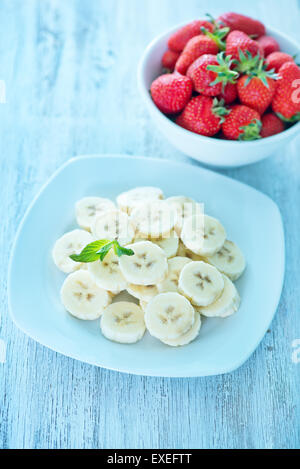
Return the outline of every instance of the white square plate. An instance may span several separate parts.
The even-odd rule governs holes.
[[[236,181],[199,167],[174,163],[166,160],[130,157],[122,155],[80,157],[69,161],[59,169],[44,187],[29,208],[19,229],[13,251],[9,272],[9,302],[12,318],[17,326],[36,341],[58,352],[81,361],[106,368],[134,374],[173,377],[185,377],[215,375],[232,371],[244,363],[256,348],[266,332],[273,318],[280,298],[284,275],[284,236],[280,212],[272,200],[258,191]],[[68,230],[75,228],[74,205],[77,200],[85,196],[92,195],[115,198],[118,193],[142,185],[154,185],[162,188],[166,196],[185,195],[205,203],[205,212],[221,220],[227,230],[228,238],[236,241],[246,256],[247,270],[237,284],[242,300],[241,307],[237,314],[225,320],[213,319],[205,320],[197,340],[186,347],[172,348],[166,346],[146,333],[145,338],[136,345],[123,345],[108,341],[100,334],[99,321],[85,322],[76,319],[66,313],[60,301],[59,293],[64,277],[54,266],[51,256],[51,251],[55,240]]]

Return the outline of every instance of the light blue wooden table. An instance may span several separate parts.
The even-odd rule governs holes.
[[[300,365],[292,362],[293,340],[300,338],[300,289],[299,274],[300,252],[300,180],[299,139],[285,153],[250,167],[222,172],[255,187],[272,197],[281,208],[286,232],[287,266],[284,291],[276,317],[268,333],[255,353],[244,366],[232,374],[201,379],[160,379],[130,376],[95,368],[58,355],[35,343],[15,328],[8,315],[6,292],[8,259],[16,229],[31,199],[55,169],[72,156],[90,153],[121,153],[160,157],[192,162],[169,145],[152,124],[137,93],[136,82],[137,63],[146,44],[155,36],[175,24],[201,15],[207,12],[217,15],[226,8],[252,14],[299,40],[300,9],[297,0],[231,1],[172,0],[39,0],[2,0],[0,4],[1,39],[0,44],[0,79],[6,83],[6,104],[0,104],[0,238],[1,242],[0,283],[1,316],[0,325],[0,372],[0,448],[295,448],[300,446]],[[7,347],[5,362],[4,343]],[[43,237],[42,220],[40,232]]]

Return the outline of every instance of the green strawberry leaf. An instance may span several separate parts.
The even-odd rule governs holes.
[[[231,83],[235,84],[239,77],[239,73],[231,69],[231,67],[234,61],[231,60],[231,56],[225,56],[225,52],[221,52],[217,54],[217,61],[219,65],[207,65],[207,70],[215,72],[217,75],[216,79],[212,82],[211,82],[209,86],[213,86],[219,83],[223,83],[223,91],[226,84]]]
[[[131,256],[135,254],[131,249],[127,249],[121,246],[116,240],[112,241],[103,239],[105,240],[101,240],[95,241],[89,244],[82,250],[80,254],[74,254],[70,256],[73,261],[83,263],[89,263],[94,262],[98,260],[103,261],[106,256],[112,247],[114,251],[117,256],[120,257],[123,255]]]
[[[295,123],[299,121],[300,121],[300,113],[296,113],[295,115],[290,118],[288,118],[284,117],[281,113],[277,112],[276,115],[283,121],[289,123]]]
[[[238,140],[243,141],[250,141],[257,140],[261,138],[260,134],[262,126],[262,125],[261,121],[257,119],[253,119],[252,122],[245,126],[243,126],[238,129],[242,131],[242,132],[239,137]]]

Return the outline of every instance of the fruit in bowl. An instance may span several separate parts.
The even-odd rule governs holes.
[[[190,132],[207,137],[224,140],[252,141],[268,138],[283,132],[300,121],[300,96],[298,91],[300,86],[300,70],[292,55],[281,49],[279,42],[260,21],[231,12],[222,15],[216,19],[210,17],[206,20],[196,20],[183,26],[171,34],[167,41],[167,49],[161,57],[161,72],[152,82],[150,87],[151,97],[157,108],[177,125]]]

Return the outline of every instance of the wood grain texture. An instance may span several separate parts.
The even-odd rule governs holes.
[[[0,448],[296,448],[300,446],[300,366],[292,363],[292,341],[300,337],[299,231],[300,227],[300,183],[299,138],[285,153],[250,167],[220,172],[247,183],[269,195],[279,205],[285,223],[287,263],[284,291],[276,317],[269,332],[248,362],[236,372],[224,376],[196,379],[161,379],[132,376],[95,368],[58,355],[32,341],[14,327],[8,315],[6,292],[9,255],[16,229],[31,199],[55,169],[72,156],[90,153],[124,153],[158,157],[193,162],[170,146],[153,125],[137,93],[136,68],[143,49],[153,37],[177,23],[202,15],[207,11],[207,2],[200,0],[65,0],[15,1],[2,0],[0,4],[1,39],[0,44],[0,78],[6,81],[7,104],[0,104],[1,134],[0,181],[0,244],[0,300],[1,304],[0,337],[7,345],[6,362],[0,365]],[[274,0],[244,2],[215,0],[209,4],[210,13],[217,15],[225,9],[239,11],[256,16],[299,40],[299,2]]]

